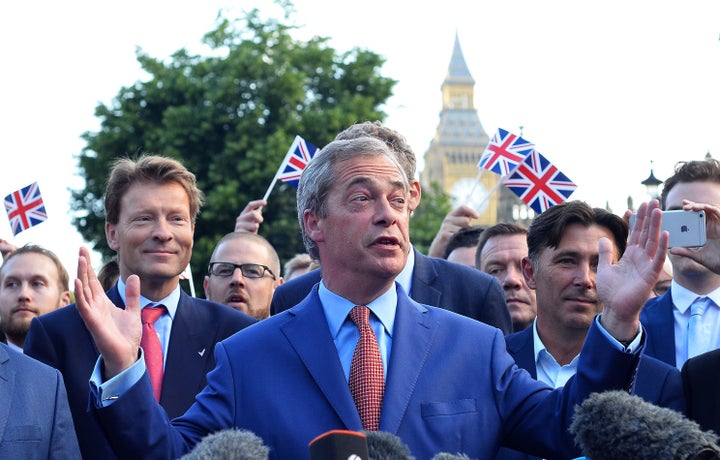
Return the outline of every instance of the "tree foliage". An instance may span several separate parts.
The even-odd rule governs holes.
[[[423,188],[421,202],[411,217],[410,224],[410,236],[414,246],[421,252],[427,254],[430,246],[441,225],[443,220],[452,208],[451,199],[449,195],[442,189],[437,182],[433,182],[429,188]]]
[[[243,18],[233,20],[219,16],[216,29],[206,34],[203,41],[210,51],[207,55],[193,55],[184,49],[177,50],[166,63],[137,50],[137,60],[150,78],[121,89],[110,105],[99,104],[94,112],[101,122],[101,130],[82,134],[86,145],[78,156],[80,169],[86,180],[85,188],[72,193],[72,207],[77,216],[73,222],[85,239],[106,256],[112,253],[105,240],[103,198],[107,175],[113,161],[122,156],[134,157],[145,152],[161,154],[181,160],[196,176],[200,187],[206,195],[206,203],[197,219],[192,264],[195,280],[199,279],[218,239],[233,229],[236,217],[248,201],[262,197],[296,134],[320,147],[332,140],[339,131],[358,121],[385,119],[381,108],[392,92],[395,81],[379,74],[385,59],[370,51],[356,48],[340,54],[330,47],[326,37],[314,37],[303,42],[292,37],[295,26],[284,24],[292,14],[286,3],[284,20],[262,19],[258,10],[247,12]],[[297,221],[294,189],[278,182],[269,199],[260,233],[275,245],[282,261],[303,250]]]

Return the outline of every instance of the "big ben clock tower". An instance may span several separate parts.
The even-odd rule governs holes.
[[[501,178],[495,174],[483,169],[477,181],[479,170],[476,165],[490,140],[481,123],[474,105],[474,88],[475,82],[468,69],[456,34],[453,52],[447,74],[442,85],[442,109],[440,113],[440,120],[433,139],[425,155],[425,165],[421,175],[421,180],[424,188],[428,189],[433,182],[438,183],[442,189],[452,197],[454,206],[466,203],[474,207],[480,213],[480,217],[475,223],[482,225],[491,225],[497,222],[497,193],[489,195]]]

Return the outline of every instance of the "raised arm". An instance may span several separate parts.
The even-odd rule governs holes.
[[[444,219],[438,232],[432,242],[428,252],[428,256],[442,258],[444,255],[445,249],[451,236],[461,228],[470,226],[471,221],[479,217],[479,213],[468,205],[460,205],[448,213]]]
[[[667,254],[669,234],[661,229],[662,214],[658,206],[657,200],[653,200],[649,203],[644,203],[639,207],[634,227],[630,229],[627,247],[621,259],[615,264],[611,263],[614,249],[608,238],[601,238],[599,244],[599,259],[597,271],[597,290],[603,309],[600,321],[604,328],[620,342],[630,341],[636,336],[639,329],[639,314],[661,272]]]
[[[267,205],[267,201],[263,200],[255,200],[249,202],[236,219],[234,232],[248,232],[257,234],[260,226],[264,219],[262,215],[262,208]]]
[[[140,279],[135,275],[131,275],[126,282],[126,308],[122,309],[115,306],[105,293],[90,264],[89,253],[86,248],[81,248],[78,263],[78,274],[75,283],[75,296],[77,308],[79,313],[90,332],[102,356],[103,362],[103,376],[106,380],[113,377],[129,367],[138,359],[142,330],[140,314]]]

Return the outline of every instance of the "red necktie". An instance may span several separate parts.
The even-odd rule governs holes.
[[[384,374],[382,361],[377,340],[369,322],[369,316],[370,310],[365,306],[354,306],[349,315],[351,319],[358,327],[360,334],[352,359],[350,373],[349,385],[364,429],[370,431],[378,431],[384,391]]]
[[[162,385],[163,375],[163,353],[161,344],[157,333],[154,327],[154,322],[165,312],[165,308],[162,304],[152,307],[146,307],[141,310],[142,326],[142,336],[140,345],[144,352],[144,358],[151,382],[155,399],[159,402]]]

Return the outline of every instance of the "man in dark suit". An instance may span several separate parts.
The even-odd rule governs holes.
[[[682,252],[677,247],[671,250],[669,256],[673,269],[673,280],[670,288],[665,294],[648,300],[641,315],[641,320],[648,333],[648,340],[645,353],[670,364],[680,369],[688,358],[720,347],[720,274],[714,272],[694,259],[713,252],[714,248],[706,244],[704,247]],[[674,174],[665,181],[661,197],[662,210],[682,210],[687,200],[697,203],[715,204],[720,203],[720,162],[714,159],[678,163]],[[710,299],[696,318],[700,317],[698,333],[691,319],[694,304]]]
[[[80,253],[76,291],[79,311],[95,338],[102,355],[92,382],[92,405],[119,455],[129,458],[170,458],[179,456],[209,433],[236,426],[256,432],[270,448],[274,459],[308,459],[308,442],[331,429],[377,429],[399,435],[416,458],[429,458],[439,452],[464,452],[472,458],[492,458],[500,445],[524,446],[541,457],[578,456],[568,429],[574,406],[593,391],[626,388],[632,383],[642,339],[638,314],[660,271],[667,249],[667,234],[660,235],[660,218],[656,203],[640,206],[637,222],[623,259],[613,265],[611,245],[601,240],[598,270],[604,283],[603,313],[591,327],[575,379],[563,389],[553,390],[517,368],[505,349],[501,331],[442,309],[422,305],[412,301],[394,281],[406,263],[409,243],[408,180],[387,146],[373,138],[331,142],[312,161],[302,175],[298,190],[298,215],[308,253],[319,260],[325,271],[322,281],[299,306],[262,321],[216,346],[217,368],[208,374],[208,384],[187,414],[170,422],[154,401],[143,361],[137,358],[139,322],[138,277],[127,278],[127,310],[116,310],[106,297],[87,262],[87,251]],[[357,380],[379,392],[369,401],[351,389]],[[358,362],[367,360],[374,377],[358,370]]]
[[[61,460],[78,458],[80,454],[62,377],[58,371],[0,344],[0,458],[37,459],[56,459]]]
[[[499,328],[505,334],[512,332],[512,325],[502,289],[493,278],[482,272],[443,259],[426,257],[410,245],[406,266],[397,278],[398,282],[413,300],[424,304],[443,308]],[[416,170],[415,154],[402,135],[378,122],[365,122],[353,125],[339,134],[335,139],[344,140],[367,136],[374,137],[383,141],[388,145],[406,174],[410,183],[408,209],[411,213],[419,204],[421,197],[421,183],[415,178]],[[271,304],[271,314],[276,314],[297,305],[322,278],[322,265],[320,270],[315,270],[289,281],[275,290]]]
[[[141,293],[143,306],[152,306],[151,302],[163,305],[166,311],[153,323],[164,362],[159,401],[170,417],[182,414],[194,402],[194,397],[206,384],[205,374],[215,366],[214,351],[215,344],[256,321],[244,314],[216,303],[190,297],[179,287],[179,275],[189,263],[192,251],[194,224],[202,199],[202,194],[196,186],[194,175],[177,161],[157,156],[143,156],[136,162],[126,159],[118,161],[110,173],[106,194],[106,234],[109,246],[118,253],[120,278],[107,294],[118,311],[125,307],[125,284],[131,273],[142,277]],[[88,392],[87,377],[92,370],[99,353],[75,306],[71,305],[33,320],[25,344],[25,353],[59,370],[63,375],[83,458],[113,458],[113,454],[94,415],[87,411]]]
[[[521,259],[522,273],[528,286],[535,290],[537,317],[526,330],[506,336],[507,349],[519,367],[527,370],[533,377],[555,388],[563,386],[576,372],[581,351],[591,324],[602,309],[596,288],[597,281],[598,241],[603,237],[612,242],[614,262],[624,254],[628,233],[627,224],[619,217],[601,208],[592,208],[582,201],[571,201],[554,206],[535,218],[527,233],[527,255]],[[683,412],[685,408],[679,371],[672,366],[652,358],[641,356],[633,392],[649,402]],[[505,460],[528,457],[518,452],[503,449],[497,458]]]
[[[712,430],[716,433],[720,433],[720,388],[717,383],[720,379],[720,350],[713,350],[688,359],[682,367],[682,377],[687,405],[687,413],[688,417],[698,422],[703,430]],[[715,274],[720,274],[720,207],[712,204],[702,204],[691,202],[686,202],[683,209],[698,211],[705,211],[707,222],[707,242],[704,250],[700,251],[684,248],[672,248],[671,252],[675,255],[688,257],[705,267]]]

